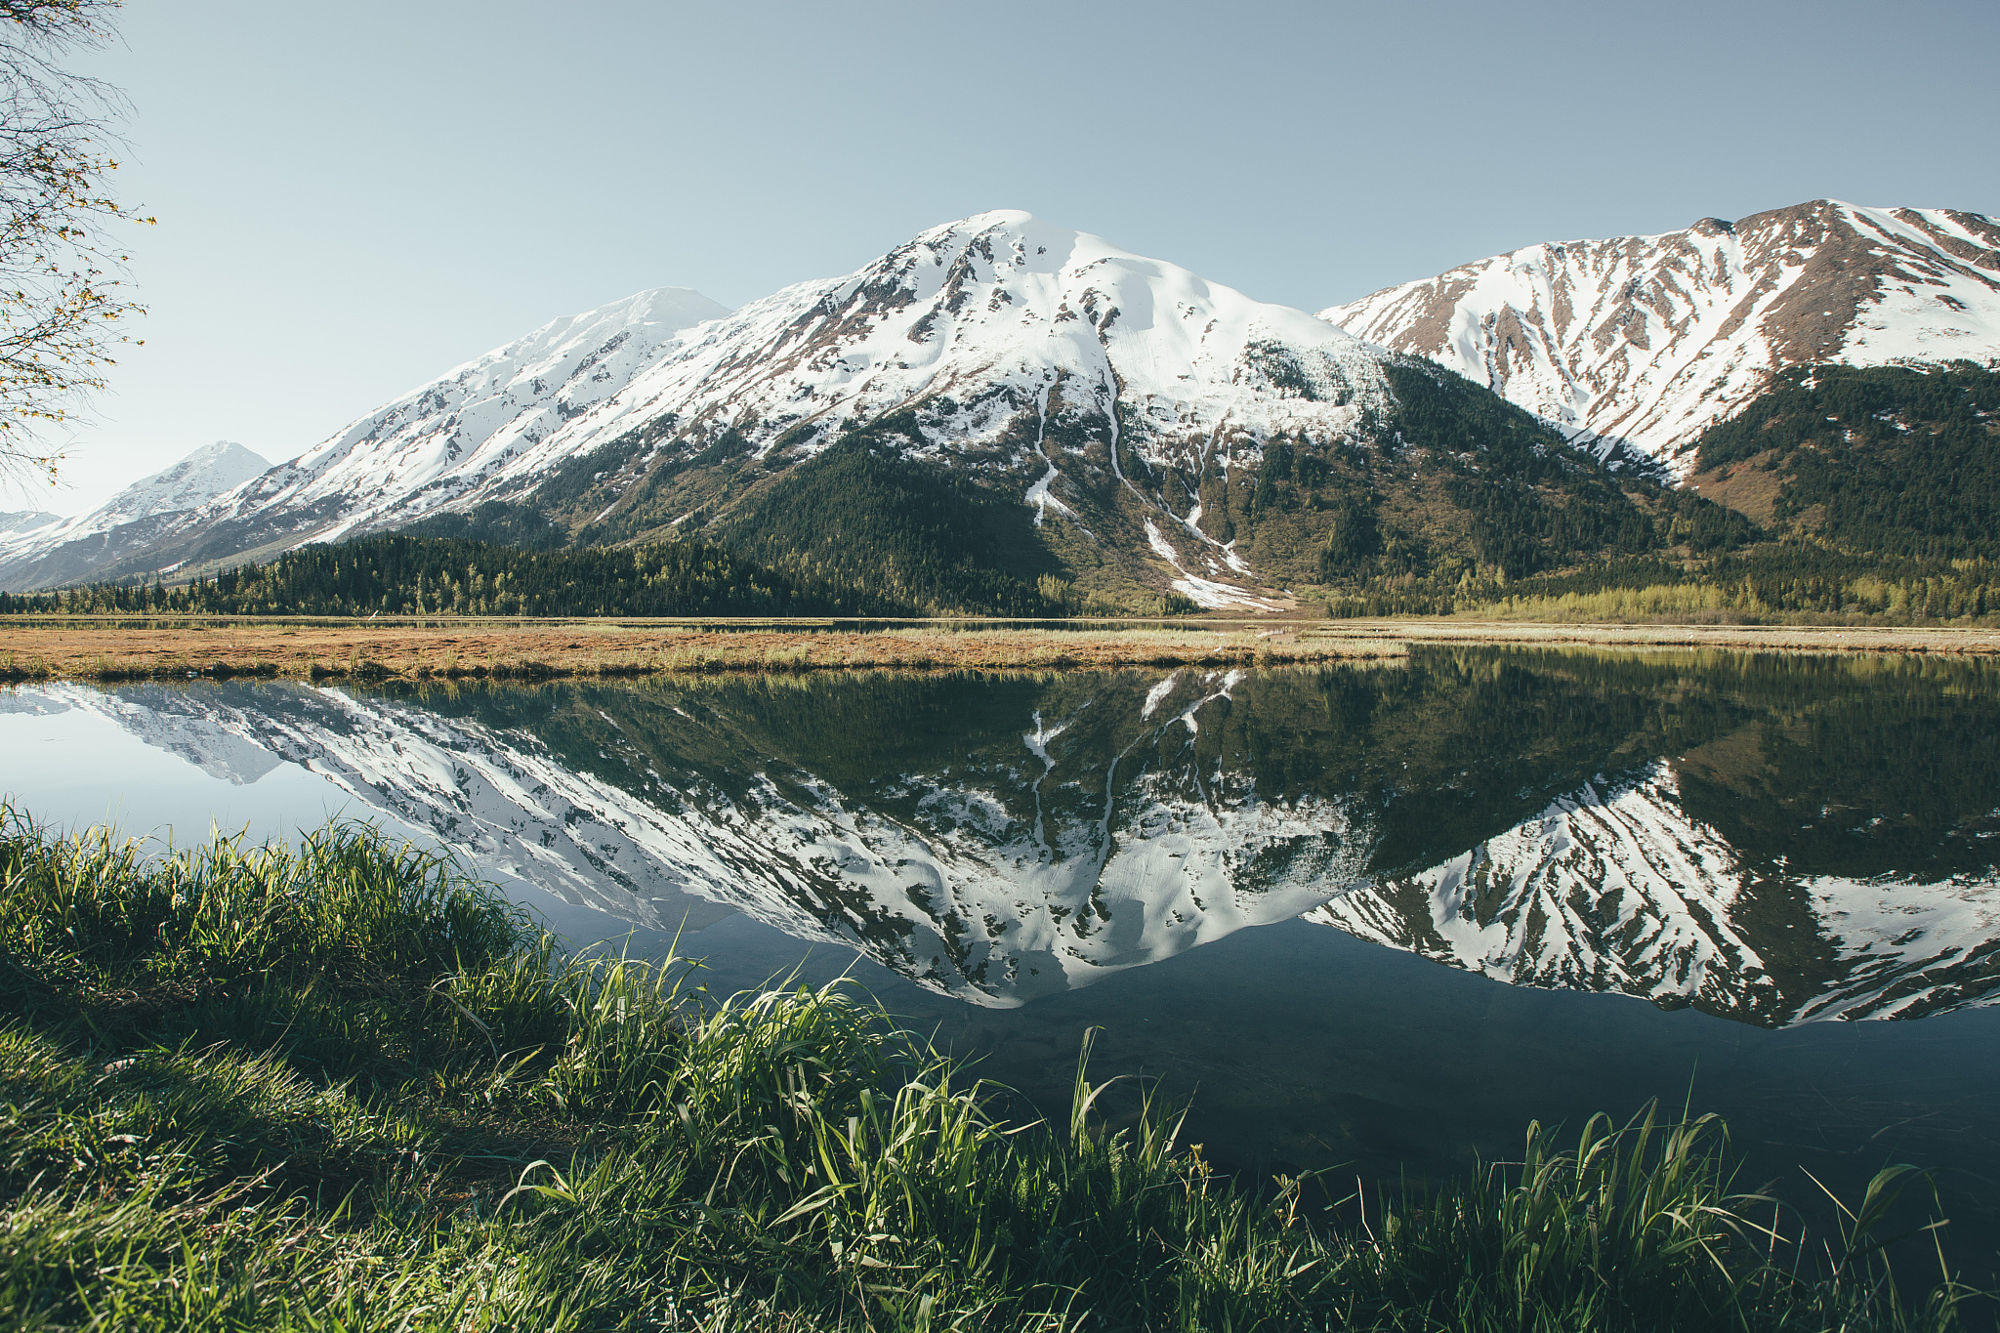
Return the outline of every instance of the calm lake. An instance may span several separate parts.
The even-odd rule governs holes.
[[[1215,1161],[1256,1172],[1336,1167],[1368,1188],[1510,1154],[1528,1122],[1630,1114],[1652,1097],[1726,1115],[1753,1177],[1805,1194],[1801,1167],[1846,1190],[1891,1160],[1933,1167],[1956,1232],[1990,1254],[2000,1219],[2000,791],[2000,664],[1945,660],[1431,649],[1394,663],[1265,671],[1150,670],[1032,676],[846,675],[381,691],[287,683],[24,687],[0,693],[0,790],[43,822],[202,839],[214,828],[282,838],[341,816],[449,847],[575,942],[705,958],[710,990],[729,992],[796,970],[815,982],[841,973],[1041,1108],[1063,1110],[1085,1032],[1101,1027],[1092,1075],[1141,1074],[1192,1105],[1187,1131]]]

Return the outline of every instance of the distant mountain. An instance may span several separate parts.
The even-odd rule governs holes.
[[[640,293],[596,310],[552,321],[524,337],[459,366],[365,417],[201,515],[201,522],[233,525],[245,539],[277,537],[285,546],[393,527],[545,471],[551,459],[563,458],[634,382],[656,363],[673,356],[683,330],[727,313],[727,308],[690,289],[665,288]]]
[[[61,521],[61,516],[51,511],[0,511],[0,538],[23,533]]]
[[[495,457],[505,460],[524,442],[534,442],[626,383],[637,366],[660,352],[682,328],[727,311],[697,292],[672,288],[638,294],[592,312],[556,320],[515,342],[465,364],[376,411],[302,456],[276,467],[242,449],[223,474],[229,480],[163,512],[182,512],[181,521],[154,525],[124,541],[100,540],[110,522],[76,521],[76,526],[39,533],[34,544],[0,549],[0,589],[21,590],[110,575],[148,573],[202,555],[223,558],[287,549],[309,540],[332,540],[348,532],[399,526],[381,511],[422,492],[430,499],[405,503],[401,518],[426,513]],[[205,457],[206,449],[118,497],[106,510]],[[228,503],[200,506],[253,477],[258,483]]]
[[[1856,366],[2000,359],[2000,221],[1963,211],[1864,207],[1818,200],[1729,222],[1708,217],[1683,230],[1658,235],[1540,244],[1454,268],[1435,277],[1398,285],[1320,313],[1359,337],[1430,359],[1491,388],[1610,458],[1625,450],[1688,474],[1697,438],[1762,394],[1775,373],[1800,365],[1834,363]]]
[[[1484,390],[1363,342],[1302,311],[1262,303],[1177,267],[1017,213],[994,212],[931,229],[847,276],[790,287],[729,314],[689,291],[656,292],[553,324],[404,396],[299,457],[163,527],[151,544],[65,563],[113,576],[263,556],[304,543],[422,523],[455,536],[520,530],[524,513],[573,542],[604,543],[700,532],[760,561],[804,576],[834,578],[936,609],[1016,609],[1039,590],[1071,588],[1111,598],[1178,596],[1206,606],[1281,607],[1291,587],[1319,582],[1359,561],[1527,570],[1606,550],[1646,549],[1654,540],[1645,506],[1594,462]]]
[[[269,462],[240,444],[222,440],[196,450],[169,467],[133,483],[99,507],[80,516],[32,528],[0,533],[0,589],[35,587],[73,581],[136,556],[143,561],[165,531],[177,530],[177,520],[268,469]]]

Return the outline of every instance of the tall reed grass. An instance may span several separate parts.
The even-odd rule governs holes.
[[[1219,1175],[1178,1139],[1179,1117],[1152,1105],[1127,1130],[1108,1127],[1083,1053],[1066,1118],[1009,1122],[991,1088],[842,989],[787,986],[717,1000],[688,963],[570,954],[449,862],[353,827],[322,830],[294,849],[225,841],[165,854],[99,830],[60,838],[0,809],[0,1326],[31,1329],[1132,1329],[1952,1329],[1978,1308],[1938,1270],[1895,1282],[1880,1238],[1905,1174],[1885,1172],[1825,1247],[1808,1244],[1769,1195],[1737,1188],[1724,1128],[1712,1119],[1648,1115],[1622,1126],[1595,1119],[1572,1137],[1531,1126],[1521,1159],[1359,1209],[1301,1180],[1252,1185]]]

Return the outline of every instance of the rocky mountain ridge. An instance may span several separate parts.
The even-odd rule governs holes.
[[[1773,375],[1789,367],[1832,362],[1856,366],[2000,358],[2000,221],[1958,210],[1864,207],[1823,199],[1727,222],[1713,217],[1665,234],[1539,244],[1481,260],[1322,310],[1321,316],[1372,342],[1431,359],[1497,392],[1611,458],[1624,452],[1686,475],[1698,436],[1760,395]]]
[[[847,275],[787,288],[732,312],[687,289],[659,289],[563,320],[447,372],[289,461],[199,503],[107,526],[107,517],[0,538],[0,589],[210,569],[346,536],[444,523],[446,534],[601,544],[699,534],[777,569],[885,590],[914,607],[1039,613],[1051,603],[1283,609],[1299,588],[1413,574],[1451,585],[1467,577],[1518,576],[1616,554],[1659,553],[1707,523],[1660,495],[1659,478],[1690,471],[1694,440],[1793,365],[2000,355],[2000,225],[1972,214],[1815,202],[1728,223],[1709,218],[1679,233],[1531,247],[1309,316],[1018,212],[990,212],[931,229]]]
[[[33,531],[61,521],[62,516],[53,512],[36,510],[0,511],[0,538]]]

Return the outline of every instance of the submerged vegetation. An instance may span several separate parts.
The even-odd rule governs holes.
[[[1884,1172],[1829,1240],[1805,1241],[1771,1197],[1738,1189],[1723,1128],[1710,1118],[1593,1122],[1572,1138],[1531,1127],[1521,1158],[1382,1204],[1330,1203],[1316,1180],[1248,1184],[1214,1172],[1158,1106],[1119,1124],[1080,1071],[1068,1116],[1052,1123],[1007,1121],[995,1092],[843,990],[784,987],[723,999],[701,990],[689,965],[573,956],[448,862],[360,829],[331,827],[294,848],[223,842],[161,856],[100,830],[58,839],[0,810],[0,1323],[23,1328],[1407,1329],[1956,1328],[1969,1307],[1959,1286],[1912,1271],[1893,1283],[1883,1229],[1907,1172]]]

